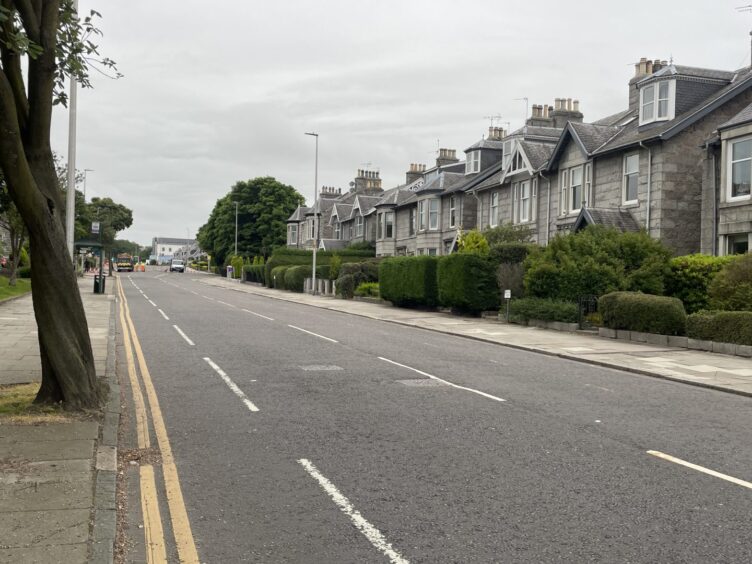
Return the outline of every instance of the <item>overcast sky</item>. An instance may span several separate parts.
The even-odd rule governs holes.
[[[600,1],[537,1],[289,0],[282,2],[235,0],[78,0],[81,14],[94,8],[103,14],[101,53],[115,60],[124,77],[118,80],[93,75],[94,89],[79,91],[77,169],[87,168],[87,196],[108,196],[134,210],[134,226],[118,235],[148,246],[153,237],[193,237],[214,206],[236,181],[268,175],[293,186],[311,202],[314,194],[314,139],[303,132],[319,132],[319,184],[347,189],[358,168],[380,169],[384,189],[403,183],[409,163],[434,163],[437,145],[462,151],[487,133],[491,115],[503,116],[495,125],[520,127],[525,117],[525,96],[531,104],[552,104],[556,97],[578,99],[587,122],[626,108],[628,82],[640,57],[672,59],[678,64],[733,70],[750,64],[751,14],[736,11],[744,0]],[[53,129],[53,149],[67,159],[68,111],[57,111]]]

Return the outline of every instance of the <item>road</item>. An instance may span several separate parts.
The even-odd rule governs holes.
[[[154,456],[156,496],[162,526],[138,527],[148,506],[148,481],[138,480],[138,463],[127,467],[129,561],[139,561],[163,537],[167,561],[178,561],[181,542],[192,541],[201,562],[426,562],[752,562],[751,399],[466,339],[204,285],[190,274],[153,271],[121,276],[122,287],[161,411],[189,527],[181,524],[173,481]],[[153,405],[144,399],[152,443],[162,446]],[[135,415],[125,428],[124,451],[137,448]],[[119,347],[119,369],[126,384],[124,347]],[[128,387],[127,409],[133,411],[132,389]]]

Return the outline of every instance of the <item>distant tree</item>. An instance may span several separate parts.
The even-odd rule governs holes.
[[[306,200],[291,186],[283,184],[271,177],[260,177],[249,180],[237,182],[232,188],[231,192],[218,200],[206,224],[198,230],[198,240],[200,248],[212,256],[213,263],[224,264],[229,257],[234,254],[235,234],[235,203],[238,202],[238,256],[268,255],[274,247],[284,245],[286,241],[286,219]]]
[[[482,232],[490,246],[507,243],[525,243],[530,241],[533,235],[533,231],[529,226],[508,224],[502,224],[493,228],[487,228]]]
[[[5,229],[8,233],[10,241],[8,266],[9,272],[9,278],[8,282],[9,286],[15,286],[17,277],[17,270],[21,259],[22,251],[27,236],[26,227],[11,198],[1,170],[0,171],[0,228]]]
[[[79,19],[70,0],[0,0],[0,167],[4,172],[9,194],[28,230],[33,277],[32,292],[41,359],[42,383],[36,398],[37,403],[62,403],[68,409],[96,408],[104,397],[97,379],[87,323],[70,254],[67,249],[64,224],[64,211],[50,141],[53,104],[67,102],[65,86],[69,77],[85,87],[90,86],[89,64],[93,62],[112,69],[114,63],[107,59],[99,59],[94,37],[100,33],[92,21],[100,14],[93,12]]]

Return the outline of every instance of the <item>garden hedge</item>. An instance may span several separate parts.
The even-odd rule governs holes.
[[[265,264],[265,277],[266,285],[270,287],[272,283],[270,276],[272,269],[278,266],[286,265],[290,266],[295,265],[312,265],[312,251],[300,249],[292,249],[282,248],[275,251]],[[329,266],[334,256],[337,256],[342,263],[357,262],[362,262],[374,257],[374,253],[370,251],[341,249],[337,251],[321,251],[317,252],[317,276],[319,276],[318,266]],[[329,278],[329,274],[321,277]]]
[[[752,346],[752,311],[738,311],[716,312],[701,311],[688,316],[686,328],[687,336],[694,339],[729,343]]]
[[[674,297],[681,299],[688,313],[693,313],[700,310],[708,308],[708,287],[715,277],[725,265],[735,258],[728,256],[716,257],[699,253],[672,258],[669,263],[670,270],[665,280],[665,294]]]
[[[264,283],[264,279],[265,269],[264,265],[256,264],[258,265],[246,265],[244,269],[245,276],[244,281],[251,282]]]
[[[276,289],[285,289],[285,274],[289,266],[277,266],[272,269],[267,279],[267,285]]]
[[[384,259],[380,264],[379,273],[380,292],[382,298],[389,301],[398,306],[414,306],[435,307],[438,303],[437,270],[438,258],[434,256],[417,256],[415,257],[392,257]]]
[[[496,278],[496,265],[486,257],[475,254],[465,253],[454,253],[440,258],[437,267],[437,280],[439,301],[443,306],[450,307],[459,311],[474,314],[488,310],[497,309],[499,305],[499,293]]]
[[[532,251],[538,248],[537,245],[526,243],[506,242],[508,243],[501,243],[490,246],[488,257],[494,262],[498,264],[515,264],[522,263]]]
[[[678,298],[659,296],[634,292],[613,292],[600,297],[598,304],[598,310],[602,317],[603,325],[607,328],[670,335],[684,335],[686,326],[686,314],[683,304]]]
[[[752,311],[752,254],[747,254],[735,257],[723,267],[710,284],[708,288],[709,304],[712,309],[728,311]]]
[[[312,267],[308,265],[295,265],[287,268],[284,274],[284,287],[288,290],[301,293],[304,291],[305,279],[312,277]]]
[[[526,322],[530,320],[553,321],[567,323],[574,323],[578,322],[578,307],[576,303],[565,301],[540,298],[524,298],[510,301],[510,320],[517,322]],[[505,308],[502,306],[501,314],[505,314]]]
[[[378,282],[378,263],[371,261],[366,262],[354,262],[342,264],[339,270],[339,276],[336,282],[337,294],[348,299],[353,297],[355,288],[364,283],[369,283]]]
[[[359,285],[354,291],[354,295],[362,297],[372,297],[379,298],[379,282],[364,282]]]

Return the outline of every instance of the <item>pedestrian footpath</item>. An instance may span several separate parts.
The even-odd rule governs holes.
[[[34,424],[10,423],[0,419],[0,563],[55,563],[112,562],[116,520],[115,492],[117,464],[117,432],[120,402],[115,373],[114,278],[107,279],[106,294],[93,294],[93,276],[79,278],[79,286],[88,322],[97,376],[110,384],[110,395],[102,421],[56,416],[46,423],[42,417]],[[0,303],[0,356],[3,366],[0,376],[0,385],[40,382],[41,366],[31,294]]]
[[[590,332],[571,333],[504,323],[493,320],[458,316],[445,313],[398,308],[386,304],[319,296],[269,289],[259,285],[230,280],[214,276],[191,272],[198,281],[209,285],[296,303],[459,336],[568,359],[752,397],[752,358],[604,338]]]

